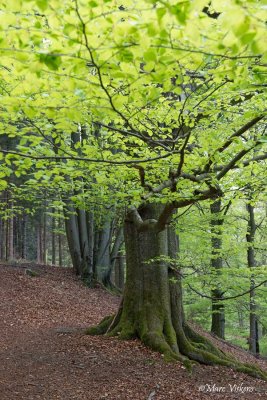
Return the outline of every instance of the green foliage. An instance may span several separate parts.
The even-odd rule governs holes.
[[[230,297],[248,288],[250,273],[245,264],[246,252],[244,210],[241,200],[247,198],[248,187],[253,194],[252,202],[266,202],[266,163],[256,158],[267,154],[266,128],[266,63],[267,59],[266,26],[267,10],[262,1],[211,1],[207,11],[207,1],[135,1],[134,6],[129,0],[123,1],[123,6],[115,0],[107,1],[11,0],[1,2],[0,25],[0,84],[1,110],[0,191],[10,188],[10,177],[15,181],[16,195],[33,202],[36,194],[44,194],[55,198],[54,207],[59,210],[70,201],[78,208],[103,210],[138,206],[144,201],[167,203],[175,202],[196,203],[197,207],[179,211],[178,228],[181,239],[180,263],[183,267],[185,288],[189,284],[200,292],[209,293],[213,287],[223,287]],[[225,268],[219,276],[210,268],[211,250],[210,220],[206,208],[198,202],[206,191],[219,187],[224,195],[225,202],[239,200],[224,220],[222,254]],[[208,299],[197,301],[198,295],[187,292],[186,297],[188,313],[199,322],[207,323],[207,311]],[[257,270],[257,282],[266,276],[264,256],[266,233],[257,238],[259,266]],[[233,315],[244,303],[227,302],[227,317]],[[72,133],[79,131],[80,140],[73,145]],[[5,139],[14,140],[14,145],[8,148]],[[263,296],[259,296],[259,306],[263,307]],[[215,12],[220,14],[218,18],[211,18]],[[258,209],[258,215],[263,217],[263,211]],[[258,121],[247,127],[258,116]]]
[[[200,324],[206,329],[210,329],[211,323],[211,299],[200,296],[202,295],[210,297],[212,288],[220,287],[223,292],[225,298],[234,297],[225,301],[226,339],[247,349],[248,345],[247,340],[249,336],[249,293],[243,294],[250,289],[250,280],[253,273],[255,285],[262,283],[267,279],[266,258],[266,218],[265,195],[255,191],[254,199],[258,193],[258,201],[255,201],[255,209],[256,223],[258,227],[254,240],[255,254],[257,265],[252,271],[247,265],[247,253],[248,245],[246,240],[247,226],[247,214],[244,200],[238,200],[232,199],[232,203],[227,213],[224,217],[224,223],[221,229],[222,243],[222,248],[219,254],[223,261],[223,268],[218,273],[210,268],[211,252],[210,212],[208,207],[198,206],[198,210],[191,207],[190,212],[179,218],[177,226],[180,239],[180,247],[179,260],[184,276],[184,293],[187,317]],[[256,295],[257,315],[260,331],[267,321],[266,296],[266,283],[255,290]],[[260,341],[260,352],[265,355],[265,339],[263,336]],[[224,198],[223,205],[227,203],[228,199]],[[261,197],[264,201],[260,202]]]
[[[260,341],[260,350],[262,355],[266,356],[267,354],[267,336],[263,336],[261,340]]]

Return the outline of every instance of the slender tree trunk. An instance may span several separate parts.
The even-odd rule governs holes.
[[[221,275],[221,271],[223,267],[223,263],[221,254],[222,248],[222,231],[223,219],[221,215],[221,200],[219,199],[210,204],[211,218],[211,233],[212,235],[211,240],[212,250],[211,267],[218,277]],[[225,339],[225,313],[223,301],[223,292],[218,284],[216,288],[212,290],[212,317],[211,332],[215,334],[219,337]]]
[[[101,274],[100,277],[103,284],[107,287],[114,289],[114,284],[112,281],[112,273],[115,267],[115,263],[119,252],[124,240],[123,235],[123,228],[119,227],[113,234],[112,223],[110,225],[106,231],[107,235],[100,235],[102,240],[100,248],[100,260],[102,260],[102,264],[98,261],[98,265],[102,266]],[[112,240],[112,236],[115,236],[113,245],[111,245]]]
[[[9,253],[8,258],[9,260],[13,260],[14,258],[14,218],[12,215],[9,220],[9,233],[8,237],[9,245]],[[10,204],[11,208],[13,203]]]
[[[41,262],[42,253],[41,240],[41,227],[38,222],[36,228],[36,242],[37,262],[39,265]]]
[[[52,265],[55,265],[56,263],[56,235],[55,231],[56,227],[55,215],[54,217],[55,212],[54,208],[52,208],[52,212],[51,227],[52,232],[51,233],[51,261]]]
[[[0,218],[0,260],[4,259],[3,258],[3,221],[1,217]]]
[[[244,328],[244,316],[242,310],[238,310],[238,316],[239,328],[242,329]]]
[[[88,211],[90,212],[86,212],[87,231],[88,235],[88,268],[90,272],[92,275],[92,282],[95,282],[97,279],[96,273],[94,265],[94,230],[95,226],[94,217],[94,212],[92,211]]]
[[[259,338],[258,331],[257,308],[255,296],[255,288],[254,290],[255,285],[253,269],[256,265],[255,252],[254,248],[254,244],[256,229],[256,225],[254,211],[254,207],[249,203],[247,204],[248,220],[248,227],[246,237],[247,242],[248,246],[247,253],[247,257],[248,265],[251,270],[250,293],[250,301],[249,305],[250,309],[250,326],[249,347],[250,351],[255,354],[259,354]]]
[[[76,275],[81,275],[81,268],[82,260],[80,244],[78,223],[76,215],[74,213],[74,209],[70,206],[65,208],[65,223],[67,239],[73,266]]]
[[[47,262],[47,249],[48,251],[47,244],[47,222],[46,207],[46,203],[45,201],[44,209],[42,213],[43,215],[43,235],[42,242],[43,240],[42,249],[42,263],[46,264]]]
[[[62,248],[62,236],[60,232],[58,235],[58,263],[60,267],[63,266]]]
[[[14,258],[14,219],[12,215],[11,218],[9,220],[9,233],[8,237],[9,245],[8,244],[9,252],[8,259],[11,260],[15,259]]]
[[[5,260],[8,261],[9,255],[9,222],[7,219],[5,222]]]
[[[26,214],[24,214],[23,217],[23,226],[22,243],[22,259],[25,260],[27,259],[27,223],[28,219]]]

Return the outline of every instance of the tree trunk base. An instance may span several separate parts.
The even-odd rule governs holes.
[[[105,317],[98,325],[88,328],[85,333],[89,335],[100,335],[115,336],[123,340],[138,338],[148,347],[163,354],[165,360],[169,362],[174,361],[182,362],[186,369],[191,372],[193,365],[198,363],[206,365],[219,365],[228,367],[238,372],[244,373],[256,378],[267,380],[267,374],[254,364],[243,364],[214,346],[211,341],[196,332],[188,325],[184,324],[180,333],[176,334],[174,338],[170,334],[166,328],[158,330],[150,331],[144,330],[141,335],[130,323],[122,320],[122,305],[117,314]]]
[[[126,251],[126,280],[123,298],[117,314],[107,317],[97,326],[87,330],[88,334],[116,336],[122,339],[129,339],[138,338],[148,347],[163,354],[165,359],[169,361],[181,361],[188,370],[192,370],[192,364],[197,363],[227,366],[237,371],[244,372],[258,378],[267,379],[267,375],[254,365],[244,365],[214,346],[210,341],[197,333],[186,323],[183,308],[181,277],[176,262],[179,242],[174,228],[170,226],[162,231],[158,231],[153,228],[153,221],[157,220],[163,207],[159,204],[146,204],[139,208],[139,214],[142,220],[146,222],[146,229],[140,230],[133,221],[131,215],[126,216],[124,232]]]

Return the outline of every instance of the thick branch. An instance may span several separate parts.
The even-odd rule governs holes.
[[[219,188],[210,187],[209,189],[196,196],[186,199],[177,200],[170,203],[167,203],[159,218],[157,223],[155,229],[159,231],[164,229],[166,225],[167,224],[168,224],[173,213],[175,209],[185,207],[196,203],[199,201],[207,199],[215,199],[221,196],[221,192]]]
[[[143,232],[141,231],[146,231],[150,229],[155,229],[157,225],[157,220],[151,219],[143,220],[140,215],[136,207],[133,206],[129,208],[128,215],[129,219],[134,223],[138,231]]]

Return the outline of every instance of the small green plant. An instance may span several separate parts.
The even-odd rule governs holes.
[[[39,275],[37,272],[30,269],[26,269],[25,272],[25,274],[31,277],[38,277]]]

